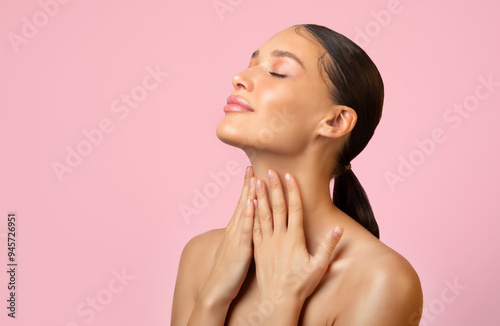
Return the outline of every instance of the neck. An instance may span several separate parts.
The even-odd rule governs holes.
[[[267,189],[269,189],[269,182],[267,176],[267,171],[271,169],[277,172],[282,183],[285,196],[287,198],[286,186],[284,181],[286,173],[290,173],[296,180],[299,186],[302,200],[304,227],[304,231],[307,243],[311,253],[315,251],[326,231],[335,225],[344,225],[344,218],[339,209],[333,204],[330,191],[331,160],[327,159],[325,153],[322,155],[313,155],[319,153],[305,153],[295,156],[286,156],[265,152],[253,152],[249,157],[253,168],[255,177],[266,183]],[[269,195],[269,199],[272,205],[272,199]]]

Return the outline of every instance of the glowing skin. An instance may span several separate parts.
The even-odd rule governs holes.
[[[247,325],[256,324],[277,326],[281,325],[390,326],[412,325],[421,312],[422,296],[419,279],[412,267],[404,258],[384,244],[334,205],[331,198],[329,184],[336,157],[357,122],[356,112],[351,108],[337,105],[331,101],[328,91],[328,81],[317,61],[325,52],[303,29],[299,36],[293,27],[273,36],[253,54],[248,68],[233,76],[233,95],[240,96],[246,103],[237,103],[241,99],[233,97],[230,106],[224,108],[225,116],[217,128],[217,135],[224,143],[244,149],[253,167],[248,168],[240,198],[227,227],[207,232],[192,239],[185,247],[180,262],[172,312],[172,325]],[[330,231],[339,225],[344,232],[340,239]],[[294,285],[291,289],[281,275],[290,275]],[[291,175],[289,183],[285,182],[287,172]],[[253,257],[256,266],[250,265]]]
[[[335,154],[346,140],[356,121],[356,111],[344,106],[335,105],[330,99],[326,82],[318,63],[318,59],[325,51],[310,39],[296,33],[293,28],[289,28],[275,35],[255,52],[252,57],[248,68],[233,77],[233,95],[238,95],[244,98],[255,112],[235,113],[227,113],[217,128],[217,136],[225,143],[242,148],[250,158],[256,177],[266,181],[267,169],[275,169],[283,181],[286,172],[291,173],[297,180],[300,186],[305,214],[305,230],[309,245],[313,246],[319,231],[324,231],[326,226],[332,224],[331,215],[341,212],[332,203],[329,187],[330,177],[335,161]],[[296,57],[299,61],[284,55],[289,53]],[[273,73],[287,76],[282,79]],[[310,226],[308,221],[315,221]]]

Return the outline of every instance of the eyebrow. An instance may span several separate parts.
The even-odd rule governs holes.
[[[271,54],[274,57],[285,57],[290,58],[294,60],[305,70],[305,67],[302,61],[294,54],[290,52],[276,49],[277,50],[273,50]],[[259,55],[259,50],[257,50],[252,54],[251,58],[254,59],[258,57]]]

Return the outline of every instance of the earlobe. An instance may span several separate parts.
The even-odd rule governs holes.
[[[339,138],[351,132],[355,125],[357,120],[357,114],[352,108],[344,106],[338,106],[335,111],[330,113],[331,114],[321,121],[321,125],[319,131],[319,135],[329,138]]]

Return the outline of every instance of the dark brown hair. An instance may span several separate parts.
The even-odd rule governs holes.
[[[348,140],[338,155],[337,164],[332,175],[334,179],[333,201],[335,205],[363,226],[379,239],[379,229],[367,196],[359,181],[351,169],[344,169],[365,147],[373,135],[381,117],[384,95],[383,81],[377,68],[365,51],[345,36],[323,26],[313,24],[295,25],[297,33],[304,28],[324,49],[327,53],[320,58],[320,64],[326,73],[331,82],[330,91],[331,98],[334,103],[352,108],[357,113],[357,123],[351,132]]]

